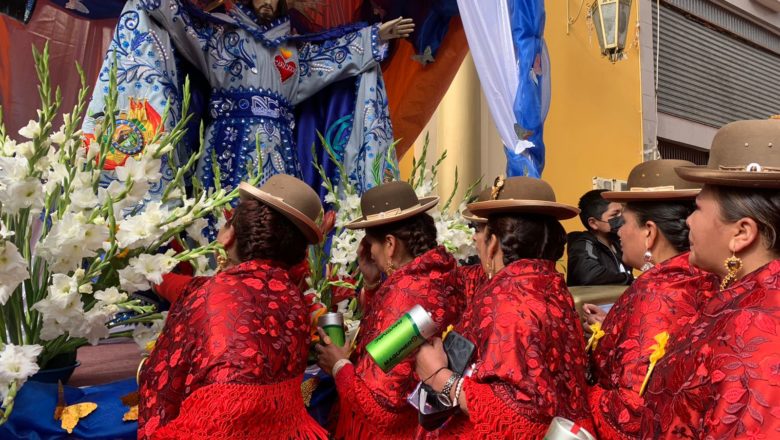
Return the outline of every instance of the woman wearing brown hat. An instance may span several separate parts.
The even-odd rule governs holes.
[[[677,167],[678,174],[686,180],[705,184],[696,201],[696,210],[688,219],[691,246],[690,263],[702,269],[715,273],[720,279],[720,290],[701,306],[699,313],[688,329],[677,337],[670,350],[658,363],[652,380],[644,396],[646,406],[642,421],[642,436],[649,438],[700,438],[714,439],[737,438],[777,438],[780,430],[780,336],[780,165],[780,120],[736,121],[720,129],[713,140],[708,167]]]
[[[439,338],[421,348],[416,358],[416,372],[436,391],[444,393],[461,411],[440,430],[438,438],[491,439],[542,438],[554,416],[564,417],[592,431],[586,392],[583,335],[574,307],[573,299],[567,288],[563,277],[554,267],[563,254],[567,235],[558,220],[577,216],[578,208],[556,202],[552,189],[545,181],[524,177],[498,178],[493,188],[491,200],[469,204],[468,208],[474,214],[487,219],[484,243],[478,245],[478,251],[490,281],[483,285],[468,304],[462,320],[455,330],[475,344],[474,366],[461,377],[447,369],[448,361]]]
[[[438,197],[418,199],[410,185],[405,182],[390,182],[367,191],[361,199],[363,217],[348,224],[349,228],[366,230],[366,236],[361,245],[359,262],[368,294],[365,313],[352,363],[348,359],[348,350],[332,344],[317,347],[319,354],[319,365],[334,376],[339,396],[340,411],[336,434],[336,438],[363,439],[409,439],[414,437],[417,427],[417,413],[407,402],[407,397],[413,390],[417,381],[414,377],[414,357],[407,358],[387,373],[383,372],[366,352],[366,345],[417,304],[430,313],[438,328],[442,330],[453,323],[461,310],[462,298],[457,288],[456,261],[442,246],[437,246],[435,221],[425,212],[438,204]],[[382,272],[387,277],[383,282],[380,277]],[[328,342],[327,337],[322,333],[323,341]]]
[[[300,289],[291,281],[287,269],[304,258],[307,245],[321,241],[321,233],[315,221],[323,210],[317,194],[303,182],[290,176],[275,175],[259,189],[242,182],[239,188],[241,201],[229,223],[221,230],[218,239],[225,247],[231,266],[214,276],[194,278],[173,305],[162,333],[140,373],[139,439],[276,438],[303,439],[327,438],[327,433],[307,414],[300,389],[310,343],[309,320]]]
[[[589,390],[590,402],[598,435],[603,440],[634,438],[641,438],[640,424],[643,406],[642,394],[651,376],[657,354],[670,336],[678,336],[686,324],[695,316],[700,302],[710,296],[717,285],[714,276],[694,268],[688,263],[689,233],[685,220],[694,209],[694,199],[700,190],[700,185],[683,181],[675,172],[675,167],[695,165],[684,160],[655,160],[640,164],[633,169],[628,178],[629,191],[601,193],[610,202],[624,203],[623,214],[624,224],[619,231],[623,262],[643,272],[620,297],[604,320],[601,330],[592,337],[592,372],[596,384]]]

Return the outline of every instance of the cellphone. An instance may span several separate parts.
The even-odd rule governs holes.
[[[475,345],[470,341],[456,332],[450,331],[443,343],[443,346],[448,358],[448,368],[452,371],[462,375],[470,362],[475,350]]]

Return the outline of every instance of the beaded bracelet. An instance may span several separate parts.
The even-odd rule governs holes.
[[[351,363],[352,362],[348,359],[339,359],[334,365],[332,369],[331,376],[335,377],[340,370],[342,368],[346,365]]]
[[[459,398],[462,391],[463,386],[465,378],[461,377],[458,382],[456,388],[454,397],[453,402],[453,407],[459,405]]]

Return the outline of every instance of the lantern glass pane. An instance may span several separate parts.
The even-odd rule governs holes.
[[[625,47],[628,28],[629,28],[629,22],[631,10],[631,0],[621,0],[620,5],[618,21],[619,25],[618,46],[621,49]]]
[[[605,53],[604,41],[603,30],[601,24],[601,12],[599,6],[599,2],[595,1],[591,8],[591,15],[593,23],[594,24],[598,42],[602,53]]]
[[[609,49],[617,47],[617,38],[618,34],[617,29],[617,12],[618,2],[611,2],[609,3],[605,3],[601,5],[601,10],[603,17],[605,43],[605,47]]]

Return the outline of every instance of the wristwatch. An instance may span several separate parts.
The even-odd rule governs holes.
[[[453,373],[447,381],[444,386],[441,392],[437,396],[440,403],[448,407],[452,407],[453,405],[452,399],[450,397],[450,392],[453,386],[458,380],[462,376],[457,373]]]

